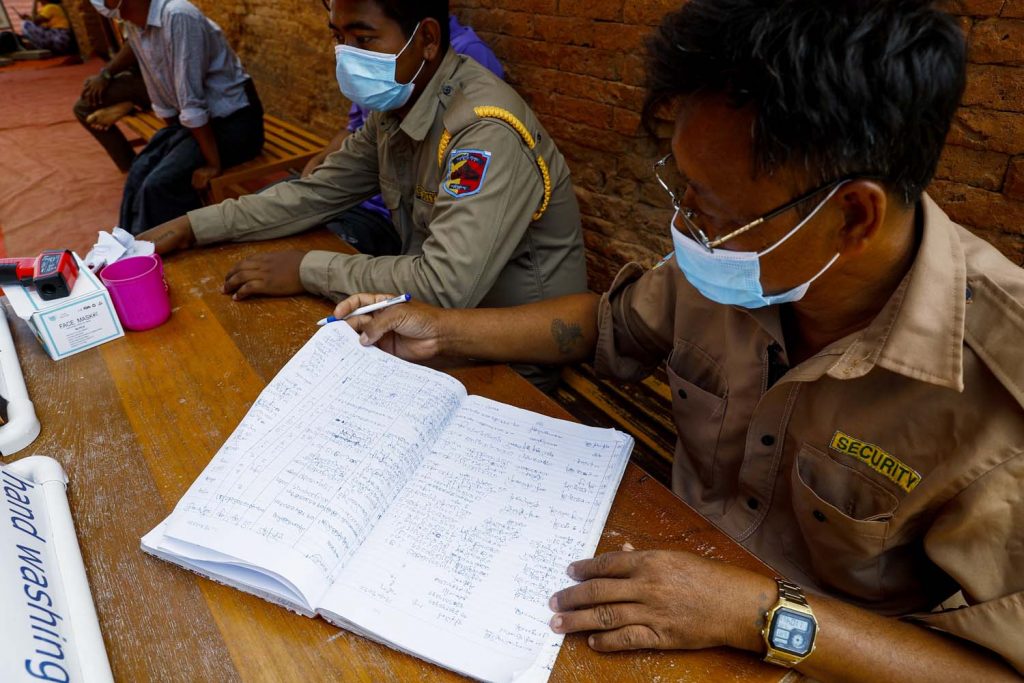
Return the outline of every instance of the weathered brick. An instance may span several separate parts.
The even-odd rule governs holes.
[[[1024,155],[1011,159],[1004,186],[1004,194],[1013,199],[1024,201]],[[1021,230],[1024,231],[1024,226],[1021,226]]]
[[[624,0],[560,0],[559,7],[560,13],[564,15],[585,17],[613,21],[622,21]]]
[[[972,63],[983,64],[1024,65],[1024,19],[985,19],[974,24],[970,37],[970,47],[969,58]],[[1023,77],[1018,73],[1017,78]]]
[[[949,140],[950,144],[960,145],[982,150],[988,150],[1012,154],[1024,153],[1024,113],[999,112],[973,108],[961,108],[956,114],[950,133]]]
[[[977,150],[962,146],[948,145],[944,151],[936,173],[936,178],[955,181],[993,191],[1001,191],[1009,160],[1009,155],[1003,153]]]
[[[997,15],[1002,7],[1004,0],[952,0],[947,3],[950,12],[960,15],[979,16],[992,16]]]
[[[623,16],[625,23],[652,25],[659,24],[665,15],[678,10],[683,4],[677,0],[646,0],[642,2],[627,2]]]
[[[969,65],[967,85],[963,101],[966,106],[976,105],[994,110],[1024,112],[1024,79],[1019,68],[1010,66],[984,65]]]
[[[1006,0],[1001,12],[1001,16],[1011,18],[1024,18],[1024,0]]]
[[[970,227],[1014,233],[1020,233],[1024,224],[1024,202],[1011,199],[1001,194],[949,181],[937,180],[930,186],[929,191],[946,211],[954,221]]]

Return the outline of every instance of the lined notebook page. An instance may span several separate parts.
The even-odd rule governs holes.
[[[565,573],[569,562],[593,555],[633,444],[626,434],[556,420],[478,397],[469,397],[369,538],[341,571],[320,607],[332,618],[341,617],[405,650],[477,678],[495,681],[546,680],[563,638],[550,632],[548,600],[552,593],[572,583]]]
[[[375,349],[363,349],[348,324],[325,325],[288,363],[261,394],[244,419],[178,505],[166,528],[167,537],[209,548],[238,559],[242,563],[265,569],[289,583],[313,608],[326,589],[329,577],[352,555],[397,494],[466,394],[462,384],[441,373],[404,362]]]

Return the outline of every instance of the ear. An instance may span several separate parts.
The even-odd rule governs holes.
[[[862,253],[874,239],[878,237],[883,226],[888,208],[888,197],[884,188],[875,181],[865,180],[856,180],[848,183],[841,188],[837,196],[844,219],[844,223],[839,233],[839,253],[844,256],[853,256]]]
[[[429,17],[422,20],[419,30],[420,40],[423,47],[423,57],[428,61],[433,61],[441,55],[442,51],[441,47],[442,31],[440,24],[436,19]]]

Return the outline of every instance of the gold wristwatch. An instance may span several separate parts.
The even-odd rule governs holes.
[[[799,586],[786,580],[777,578],[779,597],[778,601],[765,615],[762,635],[767,647],[766,662],[791,668],[796,666],[813,652],[818,629],[818,624]]]

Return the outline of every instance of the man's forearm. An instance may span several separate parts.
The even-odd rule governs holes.
[[[126,42],[110,61],[106,67],[107,71],[111,74],[116,74],[125,71],[134,65],[137,61],[129,43]]]
[[[494,361],[545,364],[566,364],[592,359],[597,341],[597,312],[600,299],[599,295],[587,293],[562,297],[528,305],[497,309],[446,310],[442,316],[441,351],[446,355]]]
[[[192,128],[191,131],[198,143],[207,166],[221,169],[221,161],[217,144],[212,125],[207,124],[196,128]]]

